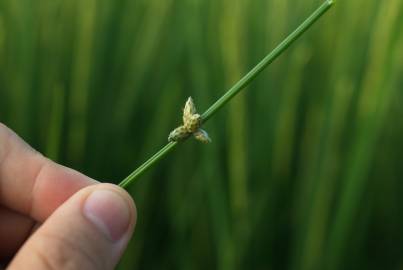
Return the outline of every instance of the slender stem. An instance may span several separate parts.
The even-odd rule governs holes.
[[[129,184],[135,179],[142,175],[144,172],[158,161],[173,149],[177,144],[177,142],[170,142],[167,144],[160,150],[145,162],[128,176],[118,185],[124,188]]]
[[[206,122],[215,112],[221,108],[238,93],[243,89],[261,72],[271,63],[279,56],[313,24],[330,8],[334,1],[326,1],[310,16],[295,30],[287,37],[272,51],[241,79],[231,88],[219,99],[209,108],[204,112],[202,116],[203,122]]]
[[[283,41],[249,72],[241,79],[220,98],[209,108],[202,114],[203,123],[209,119],[232,98],[243,89],[261,72],[278,57],[296,40],[307,30],[332,6],[333,2],[332,0],[327,0],[316,10],[295,30],[287,37]],[[139,167],[122,181],[119,186],[126,188],[131,182],[140,176],[148,169],[172,150],[177,144],[177,142],[170,142]]]

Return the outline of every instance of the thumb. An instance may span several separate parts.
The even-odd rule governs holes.
[[[9,269],[84,269],[114,269],[132,234],[136,220],[136,212],[134,204],[131,198],[123,189],[111,184],[99,184],[84,188],[75,194],[57,209],[29,239],[19,251],[9,266]]]

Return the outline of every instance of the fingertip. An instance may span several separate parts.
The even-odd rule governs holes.
[[[115,185],[111,184],[100,184],[95,186],[86,198],[83,205],[83,214],[92,224],[112,242],[117,242],[125,236],[130,237],[134,228],[136,220],[136,210],[134,202],[131,197],[126,191]]]
[[[134,200],[132,196],[123,188],[115,184],[109,183],[101,183],[97,185],[99,186],[99,187],[107,189],[110,189],[119,194],[126,202],[129,206],[129,209],[132,215],[132,219],[135,221],[137,218],[137,208]]]
[[[101,266],[105,269],[113,269],[118,262],[133,233],[136,219],[136,212],[133,200],[126,191],[112,184],[96,184],[81,189],[58,208],[29,239],[14,259],[12,263],[22,269],[29,265],[31,269],[47,269],[46,265],[51,265],[55,269],[64,269],[66,262],[71,265],[71,269],[97,269]]]

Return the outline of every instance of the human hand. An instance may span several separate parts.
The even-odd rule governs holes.
[[[64,167],[53,162],[32,149],[7,127],[0,123],[0,263],[11,259],[7,269],[13,270],[18,269],[113,269],[116,265],[126,246],[132,234],[136,221],[136,212],[134,203],[129,195],[122,189],[115,185],[109,184],[102,184],[74,170]]]

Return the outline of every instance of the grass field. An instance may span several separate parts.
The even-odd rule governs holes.
[[[248,87],[205,125],[214,143],[204,145],[192,140],[180,146],[129,188],[138,206],[139,218],[135,235],[120,265],[120,269],[287,269],[294,270],[327,269],[403,269],[403,1],[399,0],[339,0],[328,13]],[[64,165],[72,167],[98,180],[117,183],[166,143],[169,132],[181,122],[181,108],[189,95],[193,97],[200,112],[206,109],[321,4],[321,0],[135,0],[0,0],[0,119],[41,152]]]

